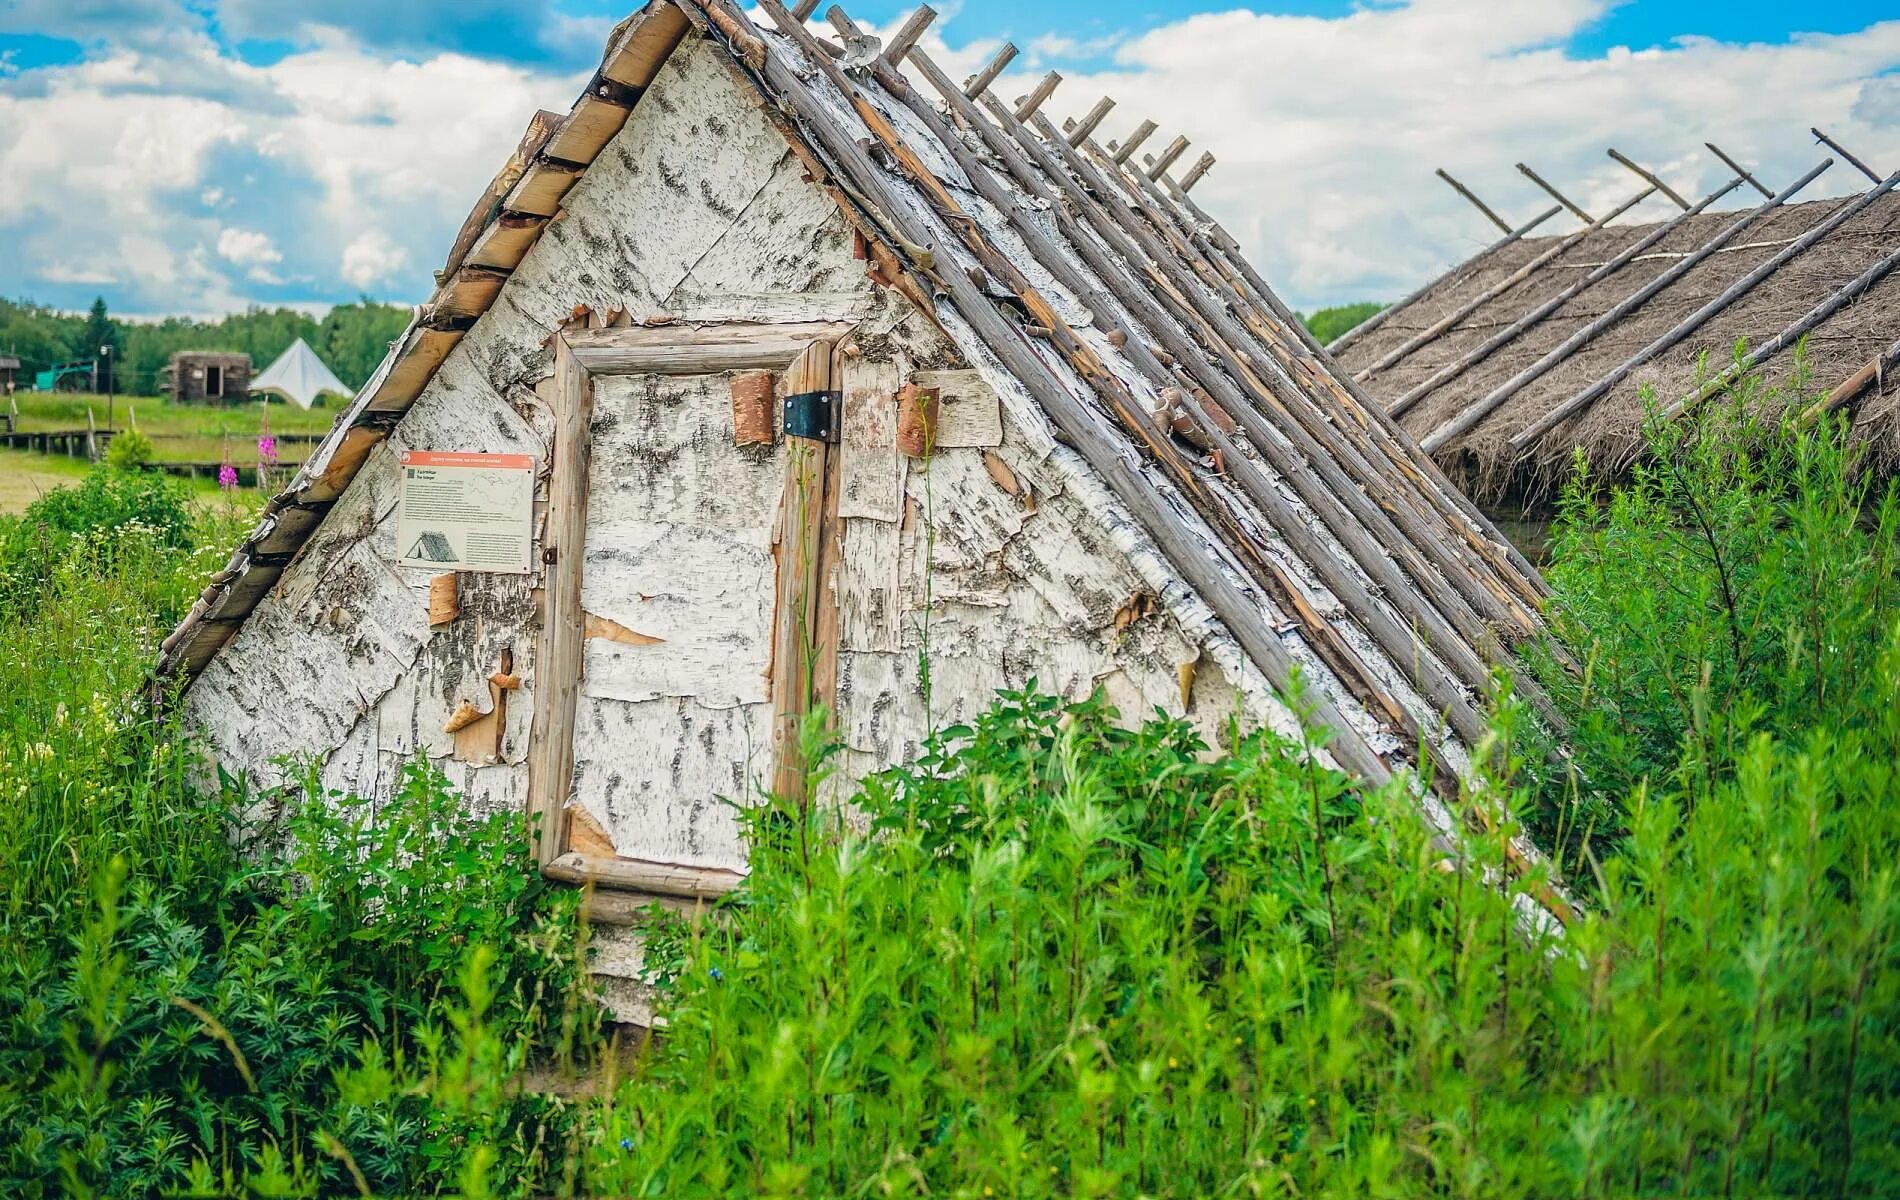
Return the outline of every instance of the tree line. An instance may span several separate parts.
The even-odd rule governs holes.
[[[157,322],[125,321],[111,317],[103,298],[96,299],[87,315],[72,314],[24,300],[0,300],[0,352],[20,358],[20,386],[31,385],[33,373],[72,361],[98,365],[97,389],[136,394],[159,395],[164,383],[163,372],[173,352],[188,350],[248,353],[260,371],[301,336],[344,383],[355,389],[366,381],[408,321],[408,307],[361,298],[357,302],[333,306],[320,320],[295,309],[255,307],[211,321],[172,316]]]

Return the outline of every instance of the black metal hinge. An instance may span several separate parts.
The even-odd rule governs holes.
[[[841,393],[836,391],[814,391],[789,394],[783,400],[783,428],[785,435],[835,443],[839,440],[838,422]]]

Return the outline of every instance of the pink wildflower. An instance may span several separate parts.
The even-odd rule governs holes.
[[[275,465],[277,461],[277,448],[274,436],[266,434],[258,438],[257,446],[260,459],[267,465]]]
[[[236,469],[233,465],[226,463],[220,467],[218,474],[218,483],[221,488],[228,490],[236,486],[238,482],[238,474]]]

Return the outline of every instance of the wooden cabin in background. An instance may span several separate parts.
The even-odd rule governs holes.
[[[242,403],[247,399],[253,364],[249,354],[211,351],[181,351],[173,354],[165,370],[165,393],[175,403]]]

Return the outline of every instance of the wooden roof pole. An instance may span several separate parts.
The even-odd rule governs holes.
[[[1871,386],[1883,386],[1887,373],[1900,366],[1900,340],[1879,353],[1798,416],[1797,421],[1802,427],[1812,426],[1824,416],[1855,399]]]
[[[1019,50],[1011,43],[1005,42],[992,59],[981,69],[967,80],[963,90],[967,96],[973,96],[985,91],[1017,55]]]
[[[1063,79],[1058,72],[1052,70],[1042,79],[1030,93],[1019,101],[1016,110],[1018,120],[1027,120],[1031,114],[1037,111]]]
[[[1738,162],[1711,141],[1705,141],[1705,146],[1736,174],[1744,180],[1765,198],[1771,198],[1773,193],[1767,188],[1751,173]]]
[[[1146,174],[1150,181],[1157,180],[1188,147],[1188,139],[1184,136],[1177,136],[1162,153],[1148,164]]]
[[[1562,362],[1636,308],[1686,274],[1707,257],[1763,219],[1834,163],[1828,158],[1783,191],[1731,223],[1690,254],[1634,292],[1539,359],[1420,439],[1420,444],[1430,452],[1469,429],[1512,396]]]
[[[1684,319],[1590,385],[1582,389],[1511,439],[1510,446],[1521,450],[1541,435],[1594,403],[1634,371],[1669,350],[1798,255],[1811,248],[1860,211],[1900,183],[1900,171],[1839,208],[1773,256],[1756,267]]]
[[[1535,274],[1537,270],[1574,248],[1590,235],[1655,193],[1654,186],[1647,186],[1601,217],[1593,220],[1581,230],[1573,232],[1534,257],[1508,276],[1488,287],[1481,293],[1354,375],[1354,380],[1362,382],[1379,372],[1394,365],[1447,331],[1481,307]]]
[[[1116,102],[1105,95],[1079,122],[1071,120],[1064,125],[1070,145],[1074,146],[1089,137],[1113,108]],[[981,93],[981,88],[976,92],[968,93],[972,99]]]
[[[1440,286],[1450,286],[1467,277],[1478,262],[1495,251],[1521,239],[1538,226],[1564,211],[1560,205],[1553,205],[1471,256],[1444,276],[1431,280],[1403,298],[1381,310],[1327,344],[1325,350],[1336,356],[1362,337],[1376,329],[1387,320]]]
[[[942,286],[988,348],[1028,389],[1077,452],[1102,478],[1215,613],[1274,688],[1292,688],[1295,663],[1256,604],[1220,568],[1208,546],[1165,500],[1086,406],[1079,402],[975,283],[954,269],[926,281]],[[847,129],[837,125],[790,64],[769,53],[760,68],[773,88],[795,105],[799,119],[860,194],[877,202],[894,235],[921,246],[933,238],[929,228],[918,223],[891,190],[886,174],[868,159]],[[1342,766],[1376,786],[1391,778],[1391,769],[1351,727],[1328,698],[1309,694],[1311,724],[1333,731],[1328,751]],[[723,21],[757,38],[745,14],[722,0],[693,0],[717,11]],[[782,31],[795,38],[804,30],[776,0],[758,0],[761,6]],[[836,66],[819,51],[807,51],[822,71]]]
[[[927,4],[921,4],[893,35],[883,51],[882,58],[892,68],[898,67],[927,29],[937,15],[936,11]]]
[[[1206,175],[1215,163],[1215,156],[1210,152],[1203,152],[1199,158],[1182,177],[1178,184],[1179,190],[1184,194]]]
[[[799,0],[791,10],[791,15],[797,20],[801,22],[808,20],[817,7],[819,0]]]
[[[1831,294],[1771,339],[1757,347],[1694,392],[1670,403],[1660,414],[1665,419],[1672,419],[1688,409],[1699,405],[1768,358],[1793,345],[1802,337],[1866,291],[1900,264],[1900,248],[1872,265],[1860,275]]]
[[[1672,189],[1655,174],[1622,154],[1614,148],[1609,148],[1607,152],[1609,157],[1657,188],[1660,192],[1680,208],[1686,210],[1690,207],[1690,203]]]
[[[1492,209],[1464,184],[1452,176],[1442,168],[1437,168],[1434,173],[1443,180],[1509,237],[1513,234],[1511,227]]]
[[[1587,224],[1595,224],[1595,219],[1589,213],[1571,201],[1552,185],[1547,182],[1525,163],[1520,161],[1514,165],[1518,170],[1574,215]]]
[[[1111,147],[1116,164],[1125,163],[1143,141],[1155,132],[1158,127],[1154,121],[1145,119],[1116,146]],[[1071,142],[1072,146],[1080,145],[1081,139]]]
[[[1324,393],[1336,397],[1338,426],[1349,434],[1360,433],[1379,445],[1397,468],[1399,481],[1421,498],[1426,508],[1443,515],[1448,534],[1470,546],[1487,570],[1534,609],[1550,593],[1533,566],[1445,476],[1440,468],[1352,379],[1317,364],[1326,354],[1300,318],[1290,312],[1259,276],[1231,235],[1191,198],[1164,177],[1168,190],[1144,183],[1156,196],[1156,208],[1243,296],[1236,311],[1274,320],[1292,337],[1280,339],[1308,351],[1308,374],[1324,381]],[[1545,217],[1562,211],[1554,206]]]
[[[1811,127],[1810,131],[1819,144],[1823,144],[1843,160],[1866,176],[1877,185],[1883,180],[1872,168],[1846,150],[1837,142],[1817,127]]]
[[[1487,667],[1472,650],[1468,634],[1459,634],[1397,576],[1388,554],[1378,547],[1342,539],[1341,545],[1386,592],[1386,602],[1409,621],[1419,622],[1438,658],[1423,653],[1417,636],[1375,599],[1356,575],[1316,542],[1307,523],[1294,512],[1273,481],[1229,441],[1224,431],[1204,414],[1190,390],[1172,387],[1182,380],[1156,357],[1137,327],[1121,349],[1157,388],[1172,388],[1182,395],[1181,407],[1222,457],[1242,489],[1261,509],[1280,536],[1295,548],[1394,662],[1403,662],[1420,692],[1439,710],[1450,713],[1457,727],[1482,721],[1459,690],[1461,685],[1481,695],[1491,686]],[[1130,270],[1096,249],[1093,241],[1065,224],[1064,229],[1101,282],[1092,281],[1070,266],[1070,257],[1058,250],[1041,257],[1060,283],[1085,301],[1099,319],[1112,321],[1118,311],[1146,292],[1141,281],[1130,277]],[[990,171],[951,140],[945,143],[973,183],[1035,249],[1046,236]],[[973,108],[963,113],[954,91],[929,62],[919,60],[915,65],[942,92],[955,113],[986,134],[985,140],[1007,150]],[[998,154],[1012,174],[1022,171],[1021,186],[1037,199],[1053,203],[1057,200],[1042,178],[1027,173],[1027,164],[1013,151]],[[904,98],[926,125],[942,119],[917,97]],[[1297,594],[1299,585],[1289,580],[1279,586]],[[1118,279],[1125,287],[1120,293],[1107,290]],[[1163,315],[1152,311],[1146,321],[1160,323]],[[1267,438],[1269,459],[1279,441]],[[1453,666],[1447,674],[1438,660]]]
[[[993,95],[982,96],[998,128],[1012,132],[1022,151],[995,131],[923,55],[913,57],[913,64],[944,97],[954,113],[975,129],[1025,189],[1048,204],[1065,236],[1104,282],[1124,277],[1140,255],[1087,194],[1076,190],[1064,169],[1049,157],[1052,149],[1062,149],[1067,142],[1044,122],[1047,141],[1037,141]],[[1291,457],[1287,443],[1252,413],[1252,403],[1238,393],[1227,375],[1213,366],[1160,309],[1149,286],[1136,279],[1112,300],[1133,310],[1142,323],[1155,331],[1179,363],[1186,365],[1248,431],[1263,455],[1285,476],[1346,547],[1397,604],[1414,591],[1399,576],[1388,549],[1371,543],[1360,523],[1342,508],[1338,495],[1313,485],[1311,468]],[[1137,362],[1169,379],[1140,338],[1130,338],[1125,351]],[[1100,241],[1074,226],[1075,218],[1051,189],[1052,184],[1069,193],[1077,210],[1094,225]],[[1476,645],[1472,634],[1482,637],[1482,625],[1470,625],[1457,638]],[[1131,267],[1118,266],[1099,245],[1113,247]],[[1439,620],[1435,614],[1416,616],[1429,632]],[[1034,158],[1040,175],[1031,171],[1021,154]],[[1433,572],[1433,582],[1442,590],[1446,584]],[[1355,488],[1346,494],[1365,498]]]
[[[1738,176],[1721,188],[1704,197],[1686,211],[1659,225],[1613,258],[1589,272],[1585,277],[1533,309],[1471,351],[1441,369],[1392,402],[1387,410],[1395,416],[1402,415],[1424,397],[1519,336],[1584,291],[1612,275],[1672,232],[1686,219],[1696,215],[1743,183]]]

